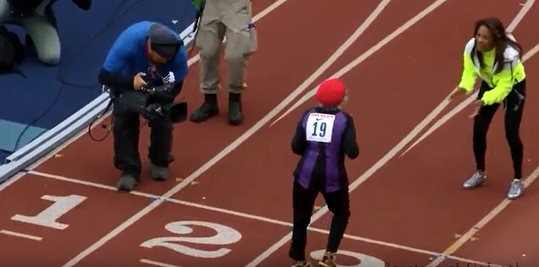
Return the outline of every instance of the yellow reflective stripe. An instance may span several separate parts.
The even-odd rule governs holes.
[[[525,74],[523,64],[519,61],[517,61],[516,67],[512,68],[514,63],[510,62],[506,64],[505,68],[499,73],[493,76],[493,81],[495,81],[496,85],[492,90],[485,92],[481,100],[485,105],[491,105],[497,103],[501,103],[509,94],[513,88],[516,83],[520,82],[525,79]]]
[[[478,76],[471,58],[470,55],[465,52],[463,55],[463,70],[460,82],[458,86],[458,87],[470,92],[472,91],[475,84]]]

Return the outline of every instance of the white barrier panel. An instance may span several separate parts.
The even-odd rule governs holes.
[[[0,184],[12,176],[28,167],[36,161],[49,153],[57,147],[61,145],[83,130],[99,115],[103,113],[110,99],[107,93],[101,95],[53,128],[31,142],[11,155],[6,160],[6,164],[0,166]]]

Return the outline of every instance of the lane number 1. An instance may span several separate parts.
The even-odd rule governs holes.
[[[18,214],[12,217],[11,220],[22,222],[55,229],[62,230],[66,229],[69,225],[68,224],[60,223],[58,220],[63,216],[83,202],[88,197],[77,195],[61,196],[43,195],[41,199],[50,201],[54,203],[38,214],[34,216],[30,216],[22,215]]]

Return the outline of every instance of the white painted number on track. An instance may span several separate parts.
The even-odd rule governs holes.
[[[59,219],[87,199],[87,197],[78,195],[61,196],[43,195],[41,199],[50,201],[54,202],[54,203],[38,214],[34,216],[30,216],[22,215],[18,214],[12,217],[11,220],[47,227],[55,229],[61,230],[65,229],[70,225],[58,222]]]
[[[232,250],[227,248],[222,248],[215,250],[202,250],[189,247],[181,244],[173,243],[174,242],[179,242],[203,245],[231,245],[241,240],[242,236],[240,232],[230,227],[215,223],[199,221],[177,221],[168,223],[164,228],[175,235],[187,235],[193,233],[194,229],[190,226],[198,226],[212,229],[215,233],[215,235],[208,237],[190,237],[186,236],[178,237],[161,237],[148,240],[141,244],[142,247],[150,248],[157,247],[164,247],[189,256],[201,258],[217,258],[222,257],[229,253]]]
[[[343,250],[339,250],[336,255],[342,255],[351,257],[357,259],[360,263],[356,265],[350,265],[352,266],[344,265],[336,265],[339,267],[384,267],[386,266],[385,262],[377,258],[367,255],[355,252]],[[322,259],[322,258],[324,254],[325,250],[318,250],[311,252],[310,255],[313,259],[318,259],[316,260]]]

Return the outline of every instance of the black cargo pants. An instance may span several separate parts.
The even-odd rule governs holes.
[[[114,141],[114,163],[115,167],[123,172],[136,176],[139,176],[141,172],[141,162],[138,149],[140,130],[140,115],[135,112],[115,103],[113,111],[113,129],[112,129]],[[171,151],[173,140],[173,125],[167,116],[149,121],[147,125],[151,128],[150,141],[151,143],[149,149],[148,157],[153,164],[167,168],[172,160]]]

